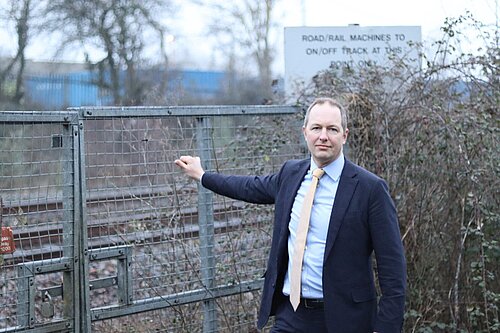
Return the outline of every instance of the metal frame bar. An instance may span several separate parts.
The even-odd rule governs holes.
[[[35,275],[30,266],[23,264],[17,266],[18,275],[18,279],[17,322],[18,326],[23,328],[28,327],[33,327],[35,320],[35,305],[34,307],[35,292],[34,277]]]
[[[75,151],[78,132],[77,123],[73,124],[62,124],[63,131],[62,140],[63,155],[61,160],[63,176],[63,211],[64,221],[62,226],[63,230],[63,244],[62,248],[64,258],[71,258],[71,270],[63,270],[63,296],[65,301],[63,303],[63,317],[71,318],[74,323],[75,314],[79,309],[74,307],[77,303],[75,301],[79,296],[77,292],[79,284],[78,281],[79,271],[74,266],[75,253],[79,252],[78,241],[79,235],[75,226],[77,223],[75,212],[75,206],[79,205],[75,196],[75,188],[79,181],[77,172],[75,172],[78,166],[78,156]]]
[[[92,320],[95,321],[110,319],[116,317],[125,316],[155,310],[193,303],[205,301],[209,298],[215,301],[218,298],[230,296],[253,291],[257,291],[261,289],[263,285],[263,279],[257,279],[257,280],[242,282],[236,285],[227,285],[214,287],[210,291],[203,289],[194,290],[181,293],[155,297],[133,301],[129,306],[123,307],[115,305],[106,307],[95,308],[91,310],[92,314]]]
[[[83,251],[81,242],[82,236],[82,210],[83,204],[81,192],[81,183],[82,179],[81,170],[82,163],[80,151],[80,142],[82,134],[79,120],[77,117],[77,122],[72,124],[72,161],[73,187],[72,192],[73,198],[72,215],[73,225],[72,223],[73,241],[73,251],[72,256],[73,260],[72,291],[64,290],[65,293],[72,292],[73,308],[68,310],[68,314],[71,310],[75,332],[81,331],[81,321],[79,317],[81,312],[81,301],[82,293],[73,291],[78,291],[82,290],[82,282],[88,279],[81,279],[82,273],[81,264],[82,260],[81,256]]]
[[[222,106],[177,106],[155,107],[92,107],[70,108],[70,110],[79,112],[82,118],[91,118],[112,117],[116,118],[123,117],[154,117],[177,116],[202,117],[211,116],[257,115],[266,115],[291,114],[296,113],[300,108],[293,106],[252,105],[224,105]]]
[[[57,322],[45,324],[42,326],[36,326],[32,328],[21,327],[21,326],[10,327],[6,329],[0,329],[0,333],[11,333],[15,332],[17,333],[21,332],[38,333],[62,332],[68,332],[72,331],[77,332],[77,331],[73,329],[70,322],[66,322]]]
[[[77,112],[73,111],[2,111],[0,114],[0,123],[30,123],[34,122],[39,123],[78,123],[79,116]]]
[[[86,206],[87,198],[87,191],[85,167],[86,165],[85,150],[85,130],[83,120],[79,118],[78,123],[78,140],[74,143],[79,148],[74,151],[78,156],[78,165],[75,169],[75,178],[78,173],[78,182],[74,183],[79,185],[75,187],[75,198],[77,198],[78,204],[75,208],[75,230],[78,230],[79,239],[75,240],[80,250],[75,257],[77,261],[80,275],[78,283],[78,287],[80,291],[78,303],[75,307],[78,308],[76,324],[79,326],[79,332],[91,333],[90,289],[90,285],[87,277],[89,276],[89,256],[87,222],[87,210]]]
[[[214,238],[213,198],[212,192],[206,189],[198,183],[198,217],[200,246],[201,268],[202,283],[206,290],[208,296],[210,296],[215,286],[215,257],[213,251],[215,241]],[[212,143],[210,133],[211,123],[209,118],[197,118],[197,141],[198,153],[201,158],[205,170],[211,170]],[[203,302],[204,315],[203,320],[203,332],[217,332],[217,314],[215,302],[213,298],[209,297]]]

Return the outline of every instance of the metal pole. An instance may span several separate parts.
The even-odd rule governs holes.
[[[63,226],[63,257],[68,258],[73,268],[63,272],[63,295],[64,301],[63,309],[64,317],[70,320],[68,328],[73,326],[73,330],[79,330],[79,322],[77,318],[80,311],[78,306],[79,298],[79,268],[78,270],[79,240],[78,223],[79,217],[75,208],[78,207],[78,198],[75,194],[75,190],[79,185],[77,165],[77,157],[75,152],[78,130],[77,124],[69,123],[62,124],[63,134],[61,140],[63,152],[62,157],[63,187],[63,213],[64,217]]]
[[[75,139],[75,154],[78,161],[75,176],[79,179],[75,181],[75,195],[76,201],[75,208],[76,220],[80,224],[74,228],[78,229],[79,255],[78,259],[80,303],[74,307],[79,307],[79,314],[78,319],[80,328],[79,332],[86,333],[91,333],[90,289],[89,284],[89,257],[87,224],[86,195],[87,190],[85,168],[86,163],[85,152],[86,154],[84,135],[85,130],[83,117],[80,116],[77,129],[78,135]]]
[[[214,228],[213,205],[213,197],[212,192],[204,188],[199,183],[198,188],[198,205],[199,227],[201,266],[202,284],[210,296],[215,286],[215,258],[213,253],[214,245]],[[198,152],[205,170],[211,170],[211,153],[210,118],[204,117],[197,119],[197,144]],[[203,304],[204,313],[203,332],[208,333],[217,332],[217,318],[215,300],[211,297],[207,297]]]

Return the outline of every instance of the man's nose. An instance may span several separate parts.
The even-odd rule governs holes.
[[[324,141],[328,139],[327,130],[326,128],[325,128],[321,130],[320,137],[319,136],[320,140]]]

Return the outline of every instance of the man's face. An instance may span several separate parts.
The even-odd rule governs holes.
[[[346,141],[348,133],[348,129],[343,129],[341,123],[341,114],[339,108],[328,103],[315,105],[310,111],[307,123],[303,129],[303,133],[309,150],[315,162],[319,167],[323,167],[335,160],[339,156]]]

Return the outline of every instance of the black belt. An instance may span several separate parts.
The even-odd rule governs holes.
[[[323,309],[324,307],[324,303],[323,299],[315,299],[301,298],[300,301],[300,305],[302,305],[307,309]]]

